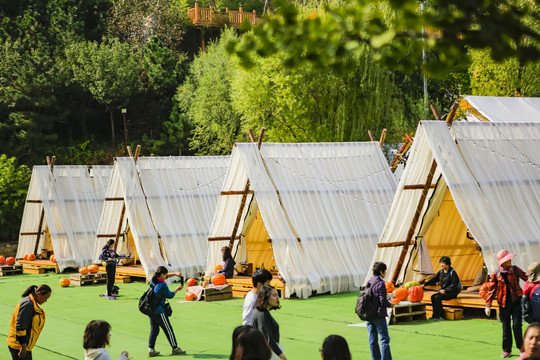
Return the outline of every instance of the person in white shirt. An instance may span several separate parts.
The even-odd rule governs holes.
[[[252,276],[253,287],[248,293],[245,297],[243,305],[242,324],[245,325],[253,325],[253,321],[255,314],[258,310],[254,308],[255,301],[256,302],[259,290],[265,285],[269,285],[272,278],[272,274],[268,270],[264,269],[259,269],[254,272]]]

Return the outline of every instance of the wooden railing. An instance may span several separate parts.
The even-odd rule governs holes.
[[[188,15],[190,19],[195,26],[205,26],[222,27],[227,23],[231,26],[237,28],[246,20],[252,25],[256,24],[259,18],[256,14],[255,9],[251,12],[244,12],[241,6],[238,11],[232,11],[227,8],[225,13],[216,12],[211,6],[208,8],[199,8],[197,1],[194,8],[188,9]]]

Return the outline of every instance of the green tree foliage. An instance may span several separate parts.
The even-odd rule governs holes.
[[[308,60],[321,70],[331,65],[341,69],[353,69],[354,50],[367,43],[374,51],[374,59],[383,66],[396,70],[410,72],[415,68],[423,50],[431,52],[435,57],[433,61],[423,65],[424,72],[432,76],[442,76],[454,66],[463,65],[469,61],[465,48],[480,49],[490,48],[490,55],[494,60],[499,61],[515,56],[523,62],[539,60],[540,50],[529,43],[528,39],[540,41],[540,31],[521,20],[524,16],[538,21],[540,17],[534,0],[524,0],[517,5],[515,0],[460,0],[450,1],[432,0],[426,3],[425,11],[419,11],[420,2],[416,0],[389,0],[384,2],[369,0],[354,0],[344,6],[332,6],[327,8],[328,16],[321,16],[317,11],[305,17],[295,5],[284,0],[277,0],[277,14],[267,18],[263,24],[254,27],[253,35],[245,38],[242,43],[232,42],[228,50],[237,52],[245,66],[253,66],[250,54],[254,52],[264,57],[282,51],[287,55],[284,62],[288,66],[295,66]],[[429,30],[424,37],[423,31],[424,27]]]
[[[0,154],[0,226],[2,230],[0,237],[0,242],[13,242],[17,241],[20,224],[20,218],[22,217],[26,196],[31,174],[29,168],[24,165],[18,165],[16,160],[13,156],[11,158],[4,154]]]
[[[265,59],[259,59],[251,70],[239,70],[239,75],[233,79],[233,106],[242,114],[244,130],[264,127],[268,129],[266,137],[267,141],[290,142],[353,141],[369,140],[368,129],[379,134],[385,127],[393,134],[401,136],[408,124],[412,124],[419,114],[405,114],[405,99],[394,83],[392,73],[379,67],[374,63],[369,50],[365,47],[357,51],[362,54],[355,54],[358,61],[354,71],[348,74],[342,74],[332,70],[323,73],[315,71],[311,65],[307,64],[291,69],[284,66],[283,60],[286,55],[280,53]]]
[[[179,89],[175,99],[181,111],[187,115],[187,119],[177,118],[177,122],[188,120],[193,129],[190,147],[196,154],[205,155],[230,154],[234,141],[248,137],[240,135],[241,123],[241,117],[233,108],[231,100],[231,82],[236,72],[237,66],[235,60],[226,52],[225,43],[235,37],[233,30],[225,30],[221,40],[208,46],[207,52],[195,58],[185,82]]]

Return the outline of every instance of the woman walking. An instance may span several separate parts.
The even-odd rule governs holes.
[[[387,298],[387,293],[384,280],[386,274],[387,266],[382,262],[376,262],[372,267],[373,276],[368,282],[372,287],[373,298],[378,307],[377,316],[371,320],[367,321],[367,327],[369,338],[369,344],[373,360],[391,360],[390,341],[386,319],[387,315],[387,308],[391,306],[391,304]],[[379,348],[378,339],[378,335],[380,335],[381,348]]]
[[[276,289],[268,285],[264,285],[259,292],[255,306],[258,311],[255,315],[253,321],[253,326],[259,329],[265,336],[272,351],[272,360],[280,359],[285,360],[287,359],[284,353],[283,347],[279,344],[280,336],[279,326],[270,313],[270,310],[279,309],[279,295]]]
[[[169,319],[170,314],[166,314],[166,308],[170,309],[170,305],[166,303],[166,299],[171,299],[184,287],[181,285],[177,286],[175,290],[171,292],[165,282],[168,275],[168,271],[166,267],[160,265],[156,270],[152,278],[150,285],[153,289],[154,293],[154,301],[155,307],[153,313],[149,315],[150,323],[149,350],[148,356],[151,357],[157,356],[161,353],[155,350],[155,343],[161,327],[162,328],[172,348],[172,355],[186,354],[185,351],[178,347],[173,329]]]
[[[32,285],[23,292],[22,299],[17,305],[11,317],[10,326],[7,342],[11,356],[13,360],[32,360],[32,350],[45,324],[45,312],[40,306],[50,298],[52,291],[48,285],[39,285],[41,286]]]
[[[111,360],[110,356],[105,348],[105,346],[110,344],[111,332],[110,334],[111,327],[108,322],[101,320],[93,320],[87,324],[84,335],[83,342],[83,346],[85,350],[85,360]],[[127,351],[123,351],[119,356],[119,360],[127,360],[131,359]]]
[[[113,247],[115,242],[113,239],[109,239],[106,244],[102,249],[99,259],[105,262],[105,266],[107,275],[107,288],[106,295],[108,300],[116,300],[117,298],[113,293],[116,271],[117,259],[124,257],[117,254]]]

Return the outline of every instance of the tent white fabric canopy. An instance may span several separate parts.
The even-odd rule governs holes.
[[[172,271],[180,271],[186,276],[192,276],[204,270],[206,262],[207,237],[217,201],[230,156],[201,157],[139,157],[137,162],[132,158],[117,158],[107,196],[111,201],[106,202],[97,234],[116,234],[121,219],[122,209],[125,203],[125,216],[120,227],[125,230],[127,222],[132,234],[136,250],[148,278],[158,266],[166,266]],[[96,244],[94,259],[96,263],[106,239],[101,238]],[[124,246],[121,252],[128,254],[131,250]]]
[[[231,237],[236,218],[240,207],[241,195],[249,178],[251,189],[255,198],[272,246],[275,262],[280,274],[286,282],[286,297],[294,293],[303,298],[310,296],[312,291],[337,293],[356,290],[368,271],[368,267],[397,186],[397,182],[389,167],[377,142],[363,143],[318,143],[296,144],[263,143],[260,150],[252,143],[236,144],[231,156],[231,163],[221,192],[235,192],[239,195],[222,195],[219,200],[209,238]],[[221,264],[219,249],[230,241],[211,241],[208,253],[207,275],[212,273],[216,264]],[[246,253],[241,248],[246,244],[240,244],[240,248],[236,254],[237,263],[246,261]],[[246,205],[239,225],[240,233],[248,210]]]
[[[21,258],[25,255],[34,253],[36,249],[37,233],[39,229],[44,230],[44,226],[40,226],[41,213],[44,212],[44,222],[48,228],[50,234],[52,246],[59,268],[62,272],[67,267],[79,267],[89,265],[92,260],[96,231],[102,209],[107,186],[113,166],[54,166],[53,172],[49,166],[34,166],[28,192],[21,225],[17,254],[17,258]],[[38,248],[42,247],[46,236],[40,236]]]
[[[540,122],[540,98],[510,97],[469,96],[465,96],[464,101],[469,104],[473,111],[465,111],[468,120],[477,121],[487,120],[493,122]]]
[[[437,189],[431,189],[420,213],[420,220],[414,229],[413,244],[418,246],[439,207],[441,199],[433,193],[447,188],[464,223],[472,236],[471,240],[477,243],[488,271],[493,272],[499,267],[495,256],[499,250],[505,249],[517,255],[512,262],[523,268],[540,258],[540,223],[538,219],[540,208],[540,123],[464,122],[457,122],[449,129],[445,122],[424,121],[419,124],[416,138],[377,249],[372,261],[384,261],[388,266],[386,281],[392,280],[403,246],[388,246],[393,243],[405,241],[423,190],[412,185],[425,184],[433,159],[437,165],[433,183],[437,182]],[[411,265],[415,247],[409,246],[404,263],[397,275],[397,283],[415,278]],[[456,250],[459,244],[445,243],[435,238],[436,246],[451,251]],[[439,237],[452,238],[446,235],[454,229],[440,230]],[[452,262],[459,262],[460,258],[453,258]]]

